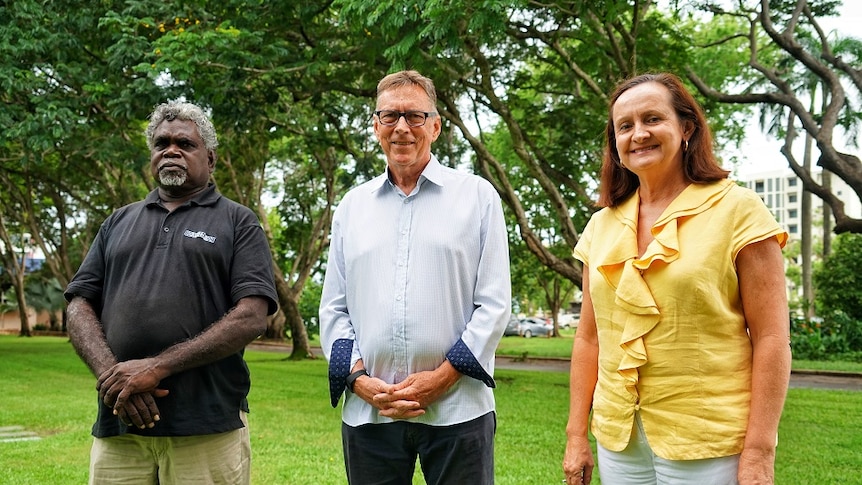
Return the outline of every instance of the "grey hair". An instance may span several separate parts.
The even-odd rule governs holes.
[[[146,138],[148,149],[153,150],[153,136],[158,126],[164,121],[170,121],[177,120],[194,122],[203,141],[206,149],[214,151],[218,145],[217,135],[214,127],[211,121],[200,106],[192,103],[176,101],[172,101],[157,106],[149,117],[150,120],[144,132]]]

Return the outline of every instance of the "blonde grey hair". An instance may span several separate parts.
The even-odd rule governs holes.
[[[436,94],[436,89],[432,80],[422,75],[418,72],[414,70],[406,70],[393,73],[386,76],[380,80],[377,86],[377,99],[384,92],[389,90],[406,86],[419,86],[424,90],[431,102],[432,107],[436,108],[437,97]]]

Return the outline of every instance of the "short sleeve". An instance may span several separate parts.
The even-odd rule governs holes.
[[[587,265],[589,265],[589,254],[593,236],[595,216],[589,220],[573,250],[573,256],[578,260]]]
[[[760,197],[749,189],[741,187],[734,188],[739,192],[734,217],[735,223],[733,229],[733,260],[735,261],[740,250],[750,244],[766,240],[775,236],[781,248],[785,247],[789,234],[781,227]]]

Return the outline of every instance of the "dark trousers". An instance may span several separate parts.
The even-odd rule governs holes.
[[[494,411],[473,420],[450,426],[432,426],[404,421],[382,424],[371,424],[353,427],[342,424],[342,439],[348,483],[352,485],[411,485],[418,456],[427,485],[450,485],[454,484],[489,485],[494,484],[494,437],[496,426],[496,417]]]

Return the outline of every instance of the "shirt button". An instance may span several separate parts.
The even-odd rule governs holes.
[[[168,227],[164,227],[163,230],[165,232],[169,232],[169,228]]]
[[[641,410],[640,409],[640,405],[638,404],[636,404],[634,408],[637,411]]]

